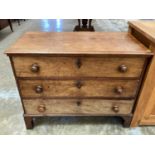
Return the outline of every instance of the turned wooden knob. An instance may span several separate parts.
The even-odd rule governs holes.
[[[39,72],[40,67],[39,66],[38,64],[32,64],[31,69],[31,71],[35,73]]]
[[[118,111],[119,113],[119,106],[115,105],[112,107],[112,110],[117,113]]]
[[[46,110],[46,108],[44,104],[42,104],[38,106],[38,111],[41,112],[45,112]]]
[[[80,89],[83,85],[81,81],[77,81],[76,84],[75,84],[78,89]]]
[[[119,86],[115,88],[115,92],[119,94],[122,94],[123,92],[123,88],[120,86]]]
[[[43,87],[39,85],[38,86],[37,85],[35,89],[36,93],[42,93],[43,91]]]
[[[76,63],[77,68],[81,68],[82,64],[81,59],[79,58],[77,58]]]
[[[123,65],[120,65],[119,67],[119,71],[123,73],[128,71],[126,70],[128,69],[127,66]]]

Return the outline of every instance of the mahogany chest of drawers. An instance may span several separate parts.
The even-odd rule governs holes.
[[[125,126],[129,126],[131,121],[137,99],[148,62],[148,60],[151,56],[150,50],[146,47],[130,34],[126,32],[63,32],[59,33],[33,32],[28,32],[22,37],[9,49],[6,52],[10,58],[20,95],[24,111],[24,118],[27,128],[33,128],[33,118],[37,117],[52,116],[119,116],[123,118]]]

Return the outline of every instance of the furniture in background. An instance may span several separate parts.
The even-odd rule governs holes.
[[[74,31],[95,31],[94,27],[90,24],[92,24],[92,19],[78,19],[78,24],[79,25],[75,26]]]
[[[30,32],[23,35],[11,48],[6,51],[6,53],[10,58],[24,110],[24,118],[27,129],[33,128],[34,118],[38,117],[55,116],[113,116],[122,117],[124,121],[124,125],[129,127],[130,125],[138,95],[141,87],[142,81],[151,58],[152,54],[149,49],[131,35],[126,32],[96,32],[92,33],[74,32],[48,33],[40,32]]]
[[[24,20],[26,19],[13,19],[18,22],[18,25],[20,25],[20,20],[26,21]]]
[[[131,125],[133,127],[137,126],[138,125],[155,125],[155,60],[154,55],[149,61],[149,67],[148,67],[146,72],[147,72],[144,79],[143,78],[144,83],[142,87],[141,92],[138,99],[136,108],[133,119]],[[129,22],[130,29],[130,33],[136,38],[140,41],[149,49],[150,49],[153,54],[155,53],[155,21],[132,21],[134,22]]]
[[[13,32],[13,29],[11,19],[0,19],[0,30],[8,26],[10,26],[11,31]]]

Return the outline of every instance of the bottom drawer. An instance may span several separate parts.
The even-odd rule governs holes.
[[[24,107],[25,109],[25,113],[31,115],[56,115],[61,116],[66,115],[64,116],[75,115],[92,115],[119,114],[127,114],[131,113],[134,101],[135,100],[111,100],[91,99],[82,99],[78,100],[74,99],[37,99],[33,100],[23,100]]]

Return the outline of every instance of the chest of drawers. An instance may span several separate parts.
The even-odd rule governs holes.
[[[142,82],[148,62],[148,59],[152,56],[148,48],[147,48],[132,36],[126,32],[92,32],[85,33],[75,32],[49,33],[42,32],[29,32],[22,37],[9,49],[6,52],[10,58],[20,95],[24,111],[24,117],[27,128],[33,128],[33,118],[37,117],[52,116],[119,116],[123,118],[125,126],[129,126],[132,118],[137,97],[139,93]]]

